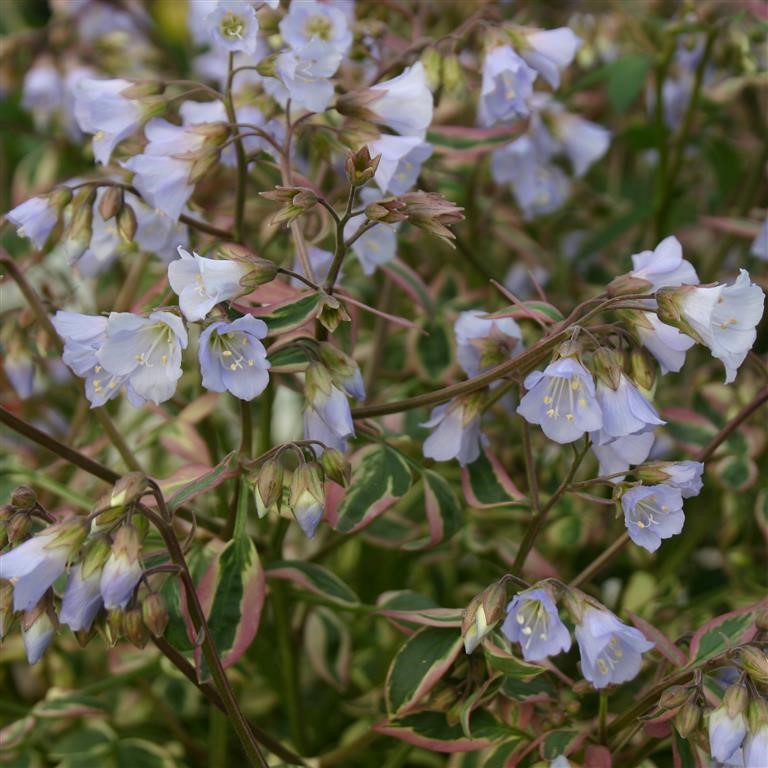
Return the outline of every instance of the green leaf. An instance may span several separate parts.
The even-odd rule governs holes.
[[[137,738],[128,738],[120,741],[117,750],[117,768],[178,768],[178,764],[172,756],[164,747],[146,740]]]
[[[223,665],[227,667],[235,663],[249,647],[257,632],[265,596],[265,576],[255,545],[248,535],[237,535],[227,543],[216,558],[212,561],[197,590],[200,601],[207,618],[211,633]],[[201,680],[207,679],[209,673],[201,648],[197,648],[195,653]]]
[[[520,745],[522,738],[518,737],[506,742],[494,749],[482,764],[482,768],[507,768],[511,755]]]
[[[321,300],[320,293],[312,293],[303,296],[298,299],[282,302],[272,308],[268,313],[255,316],[262,320],[267,324],[269,336],[275,336],[300,327],[317,316]]]
[[[237,475],[237,453],[233,452],[228,455],[212,469],[188,484],[175,493],[167,502],[169,509],[174,511],[191,499],[203,494],[219,485],[227,479]]]
[[[738,644],[749,640],[754,633],[755,606],[721,615],[708,622],[695,633],[690,644],[689,655],[691,660],[688,666],[695,668],[712,659],[718,658]]]
[[[271,366],[270,373],[292,373],[302,371],[307,367],[308,361],[305,347],[288,344],[274,351],[270,349],[268,357]]]
[[[747,456],[741,455],[733,455],[726,457],[716,464],[715,472],[720,481],[726,489],[739,492],[749,489],[754,483],[758,476],[758,469],[754,461]]]
[[[472,463],[462,468],[462,488],[467,503],[476,508],[489,508],[499,506],[506,506],[524,500],[524,496],[517,488],[496,457],[488,449],[481,452],[479,457]]]
[[[266,577],[288,580],[294,583],[294,585],[307,592],[319,595],[332,603],[342,606],[358,606],[360,601],[357,595],[340,579],[336,575],[319,565],[302,561],[277,561],[267,569]]]
[[[581,735],[579,731],[567,729],[560,729],[546,734],[541,744],[540,751],[542,758],[548,760],[552,760],[560,754],[566,754],[569,749]]]
[[[437,322],[428,322],[423,325],[423,333],[415,333],[414,358],[420,370],[428,381],[437,382],[441,380],[453,363],[453,352],[452,335],[444,323]]]
[[[524,680],[509,676],[505,678],[502,688],[503,695],[512,700],[518,702],[522,702],[532,700],[553,699],[557,697],[557,692],[551,681],[547,677],[541,676]]]
[[[304,642],[308,660],[314,671],[319,677],[338,691],[343,692],[349,683],[349,676],[351,656],[351,638],[348,626],[332,611],[323,607],[317,607],[308,614],[304,636]]]
[[[450,667],[463,647],[461,635],[454,629],[449,630],[427,627],[414,634],[400,649],[393,660],[386,680],[386,696],[388,712],[394,716],[405,713],[414,707],[439,681]]]
[[[385,593],[380,596],[377,605],[376,613],[389,619],[396,625],[408,629],[412,629],[417,626],[460,627],[462,622],[462,609],[440,607],[428,597],[409,590],[400,591]]]
[[[435,546],[443,540],[451,537],[458,529],[460,525],[461,508],[451,485],[437,473],[431,470],[424,470],[422,473],[426,516],[430,535],[426,538],[404,544],[402,549],[411,550],[416,550]]]
[[[55,760],[62,760],[72,757],[82,758],[88,756],[95,764],[97,758],[110,754],[113,750],[116,739],[116,734],[107,724],[98,720],[83,722],[81,726],[67,732],[56,740],[49,748],[49,757]]]
[[[105,705],[101,700],[95,697],[70,691],[66,691],[56,688],[50,688],[47,693],[45,700],[38,702],[33,708],[31,714],[38,718],[64,719],[78,717],[90,717],[105,714]]]
[[[613,109],[621,113],[625,112],[632,104],[642,91],[645,84],[646,78],[652,64],[652,58],[645,54],[632,54],[616,60],[609,65],[607,76],[607,95]]]
[[[537,676],[545,672],[545,668],[540,666],[528,663],[490,641],[486,640],[483,646],[485,657],[490,667],[503,673],[508,676],[520,679],[527,680]]]
[[[411,472],[405,461],[397,452],[385,445],[376,445],[365,448],[354,457],[351,483],[344,498],[335,512],[334,528],[343,533],[348,533],[362,528],[391,506],[395,501],[406,493],[412,482]]]

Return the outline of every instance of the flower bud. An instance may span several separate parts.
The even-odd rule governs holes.
[[[317,463],[312,462],[300,465],[293,474],[290,495],[290,504],[293,515],[308,538],[313,538],[324,512],[325,504],[325,495],[323,484],[322,471]]]
[[[60,214],[63,209],[68,205],[69,205],[73,198],[72,190],[69,187],[61,186],[54,189],[48,196],[48,200],[51,206]]]
[[[22,636],[29,665],[37,663],[44,654],[53,638],[56,629],[49,608],[48,600],[44,598],[31,610],[24,613],[21,623]]]
[[[161,637],[164,633],[169,621],[169,614],[165,600],[159,593],[151,593],[142,601],[142,616],[144,624],[154,637]]]
[[[203,149],[192,163],[190,169],[188,179],[191,184],[196,184],[206,177],[209,173],[219,162],[219,152],[214,149]]]
[[[376,116],[370,108],[371,104],[384,96],[384,92],[370,89],[365,89],[346,93],[337,97],[334,106],[337,111],[344,116],[353,118],[367,122],[376,122]]]
[[[71,205],[73,212],[66,230],[62,238],[62,245],[70,263],[76,262],[89,247],[93,231],[93,207],[96,197],[96,189],[89,187],[80,190],[75,196]]]
[[[605,347],[599,347],[594,353],[592,359],[591,369],[599,381],[601,381],[609,387],[614,390],[618,389],[621,381],[622,369],[622,362],[618,354],[614,351]]]
[[[680,708],[674,719],[675,727],[682,738],[686,738],[697,729],[701,720],[702,712],[700,707],[691,699]]]
[[[326,295],[322,297],[318,319],[322,326],[324,327],[331,333],[335,332],[341,322],[349,322],[351,319],[345,307],[335,296]]]
[[[124,190],[120,187],[116,186],[106,187],[103,193],[98,208],[99,212],[104,221],[108,221],[119,213],[124,203]]]
[[[82,578],[86,579],[102,568],[110,554],[111,550],[111,544],[108,538],[102,534],[91,538],[86,547],[82,559]]]
[[[88,630],[82,629],[73,632],[74,636],[80,648],[85,648],[92,638],[96,633],[96,628],[92,625]]]
[[[270,260],[254,257],[248,260],[249,270],[240,280],[239,284],[249,292],[253,291],[256,287],[273,281],[278,273],[278,268],[276,264]]]
[[[276,61],[279,54],[275,53],[260,60],[256,66],[256,71],[263,77],[276,77]]]
[[[111,647],[115,646],[123,635],[123,627],[125,612],[121,609],[113,609],[108,612],[105,627],[105,632],[107,644]]]
[[[630,376],[634,383],[642,390],[650,394],[653,390],[655,386],[658,373],[658,366],[650,353],[644,348],[634,348],[630,354]]]
[[[0,522],[7,522],[14,513],[16,508],[11,504],[4,504],[0,506]]]
[[[687,700],[691,693],[689,688],[682,686],[672,686],[663,692],[659,700],[659,706],[665,709],[673,709],[679,707]]]
[[[374,177],[382,155],[377,155],[372,158],[368,146],[364,145],[361,149],[354,153],[348,154],[346,159],[345,168],[348,181],[354,186],[358,187],[364,185]]]
[[[262,197],[282,203],[283,206],[270,222],[274,224],[282,222],[289,223],[315,206],[318,201],[317,195],[310,189],[302,187],[288,187],[278,186],[273,190],[260,193]]]
[[[143,99],[146,97],[159,95],[164,93],[165,89],[165,85],[161,82],[157,81],[145,81],[138,81],[119,92],[121,96],[128,99],[137,100]]]
[[[739,714],[745,713],[749,702],[749,696],[746,687],[740,684],[734,684],[727,689],[723,698],[723,704],[731,718],[735,717]]]
[[[12,493],[10,499],[11,505],[19,510],[31,510],[37,505],[37,497],[33,489],[25,485],[20,485]]]
[[[143,622],[142,608],[136,607],[129,610],[125,611],[123,618],[123,631],[127,640],[139,648],[144,648],[149,640],[149,634]]]
[[[402,195],[399,199],[405,206],[403,211],[411,224],[436,236],[448,243],[454,239],[454,235],[447,227],[464,219],[462,208],[447,200],[440,193],[429,193],[418,190]]]
[[[328,447],[324,452],[320,460],[321,465],[326,475],[332,480],[341,485],[346,487],[349,483],[351,478],[351,467],[350,463],[342,451],[332,447]]]
[[[368,205],[365,209],[365,215],[370,220],[390,224],[398,223],[404,221],[407,217],[405,213],[405,204],[399,200],[394,199],[382,200]]]
[[[13,586],[10,581],[4,579],[0,579],[0,642],[4,639],[14,619],[13,600]]]
[[[30,528],[31,523],[31,519],[27,513],[19,512],[13,515],[9,520],[6,526],[6,533],[9,543],[15,544],[24,538],[27,534]]]
[[[606,295],[611,298],[621,296],[646,293],[652,290],[653,284],[649,281],[628,273],[613,279],[606,288]]]
[[[278,459],[269,459],[264,463],[259,471],[254,489],[258,516],[263,517],[272,510],[279,512],[282,500],[284,473],[283,467]]]
[[[464,613],[462,621],[462,632],[466,653],[471,654],[483,639],[504,616],[507,599],[506,589],[502,581],[498,581],[491,585],[473,599]]]
[[[124,511],[125,507],[138,501],[144,494],[148,487],[148,479],[144,473],[136,471],[128,473],[120,478],[109,492],[103,495],[94,505],[93,513],[97,515],[112,510]]]

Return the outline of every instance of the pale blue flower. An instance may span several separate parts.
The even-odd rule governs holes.
[[[88,576],[84,576],[84,564],[80,563],[72,568],[62,602],[59,618],[60,622],[70,627],[73,632],[82,630],[88,631],[103,604],[100,587],[101,569],[93,569]]]
[[[699,494],[703,486],[702,476],[704,469],[704,464],[697,461],[686,460],[674,462],[661,462],[649,465],[663,477],[663,484],[679,489],[683,498],[695,497]]]
[[[349,29],[346,17],[342,11],[330,4],[321,4],[311,0],[303,0],[299,3],[292,2],[287,13],[279,23],[279,28],[285,43],[295,50],[301,50],[304,46],[313,41],[322,42],[333,54],[347,55],[352,43],[352,34]]]
[[[422,63],[418,61],[396,77],[371,86],[370,91],[380,95],[372,101],[367,106],[376,121],[382,123],[403,136],[417,136],[423,139],[432,120],[434,104],[433,96],[428,86],[426,74]]]
[[[40,660],[52,641],[55,633],[55,627],[46,609],[41,607],[34,611],[26,613],[21,622],[21,632],[28,663],[32,666]]]
[[[394,195],[400,195],[406,193],[415,185],[421,170],[422,163],[432,155],[433,150],[432,145],[426,143],[418,136],[404,136],[382,135],[377,139],[369,143],[368,146],[372,157],[379,155],[379,163],[374,178],[376,183],[384,194],[388,192]]]
[[[751,247],[750,253],[761,260],[768,261],[768,217],[763,223],[759,232]]]
[[[32,395],[34,388],[35,366],[34,362],[29,356],[18,350],[9,350],[5,357],[3,364],[3,369],[7,377],[17,394],[22,399],[26,399]]]
[[[528,661],[540,661],[548,657],[570,649],[571,645],[570,633],[560,618],[556,604],[547,589],[533,588],[517,594],[507,606],[507,616],[500,629],[511,642],[520,644],[524,659]]]
[[[480,310],[471,310],[460,313],[454,325],[457,347],[457,360],[468,376],[473,377],[490,368],[519,353],[523,349],[521,329],[513,318],[489,318]]]
[[[741,711],[731,716],[726,705],[722,704],[711,712],[708,726],[710,749],[712,757],[719,762],[727,762],[741,746],[747,733],[747,721],[745,716]],[[759,765],[759,763],[747,763],[750,767]]]
[[[511,46],[505,45],[494,48],[487,54],[484,62],[479,107],[479,120],[482,125],[489,126],[527,116],[529,112],[528,101],[533,92],[533,85],[537,74]]]
[[[679,372],[684,364],[687,350],[694,346],[695,341],[674,327],[661,321],[656,314],[649,312],[640,312],[638,318],[632,321],[632,327],[639,337],[641,342],[659,362],[662,373]]]
[[[205,23],[215,47],[231,52],[243,51],[249,54],[255,53],[258,43],[259,22],[253,5],[245,0],[218,0],[216,6],[205,18]]]
[[[16,226],[18,235],[29,239],[38,250],[43,248],[59,218],[59,211],[53,206],[48,198],[39,196],[30,198],[8,212],[5,217]]]
[[[566,27],[554,29],[522,31],[527,45],[519,52],[527,64],[543,76],[554,89],[558,89],[560,82],[560,71],[570,65],[582,41],[573,31]]]
[[[327,277],[334,255],[332,251],[325,250],[312,245],[307,245],[307,251],[308,259],[314,275],[314,277],[318,284],[322,284]],[[293,271],[306,277],[301,259],[297,254],[294,261]],[[291,278],[291,285],[300,288],[306,288],[306,284],[295,278]],[[342,271],[340,270],[338,280],[342,280]]]
[[[608,384],[599,379],[596,390],[596,399],[602,411],[603,419],[602,433],[609,438],[623,437],[645,431],[651,427],[665,424],[652,405],[629,379],[626,375],[620,373],[618,385],[615,390]]]
[[[118,608],[125,608],[131,598],[143,572],[139,556],[140,543],[135,529],[128,525],[123,525],[116,533],[110,554],[105,563],[100,575],[99,586],[104,605],[107,610]]]
[[[662,539],[666,539],[681,532],[684,524],[683,500],[680,490],[669,485],[659,484],[650,486],[640,485],[629,489],[622,495],[621,500],[627,531],[632,541],[653,553],[659,548]]]
[[[159,404],[170,398],[174,394],[178,380],[181,376],[181,350],[187,347],[187,332],[180,318],[168,312],[156,311],[145,318],[131,313],[113,312],[109,314],[106,338],[96,354],[98,362],[108,373],[118,377],[126,377],[137,397]]]
[[[211,391],[222,392],[227,390],[240,399],[250,401],[263,392],[269,381],[268,370],[270,366],[265,348],[261,341],[267,334],[267,327],[264,322],[248,314],[232,322],[216,322],[210,325],[201,333],[199,343],[199,361],[201,369],[203,386]]]
[[[633,679],[639,672],[642,661],[642,653],[654,648],[654,643],[647,641],[641,632],[624,624],[612,613],[606,609],[585,605],[580,622],[575,626],[575,635],[580,651],[582,672],[585,678],[597,688],[603,688],[611,684],[621,683]]]
[[[682,245],[676,237],[670,236],[660,242],[653,251],[644,251],[632,256],[633,268],[631,275],[649,281],[653,291],[663,287],[674,287],[686,284],[695,285],[699,283],[699,278],[692,264],[683,258]]]
[[[516,411],[531,424],[539,424],[547,437],[561,444],[570,443],[580,438],[585,433],[601,429],[603,422],[602,414],[595,396],[595,385],[591,374],[575,358],[567,357],[551,363],[543,372],[535,371],[527,376],[524,383],[527,390]]]
[[[768,724],[763,722],[759,724],[756,730],[749,732],[744,743],[744,766],[751,768],[768,768]]]
[[[630,466],[641,464],[648,458],[655,440],[655,435],[653,429],[612,439],[601,430],[590,434],[592,445],[592,450],[599,462],[598,475],[604,477],[626,472]],[[613,483],[619,483],[623,479],[623,475],[611,478]]]
[[[326,367],[318,363],[313,363],[307,369],[305,390],[307,399],[304,415],[304,435],[306,440],[315,440],[329,447],[346,450],[348,437],[354,436],[354,427],[348,400],[345,392],[334,383]]]
[[[424,442],[423,449],[424,456],[439,461],[449,461],[456,458],[462,467],[475,461],[480,455],[481,447],[487,440],[481,432],[480,424],[482,412],[471,396],[455,398],[447,403],[436,406],[431,412],[429,420],[420,425],[435,430]]]
[[[370,229],[354,241],[351,248],[358,259],[365,274],[370,275],[374,273],[376,268],[391,261],[395,258],[397,250],[397,233],[395,228],[389,225],[380,223]],[[347,239],[354,235],[360,225],[360,220],[352,219],[347,224],[344,231],[344,235]]]

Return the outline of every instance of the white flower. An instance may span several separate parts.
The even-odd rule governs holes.
[[[554,89],[558,88],[560,83],[560,70],[570,65],[582,41],[572,30],[566,27],[562,27],[557,29],[524,31],[526,46],[521,49],[520,54],[527,64],[541,74]]]
[[[760,259],[768,262],[768,219],[766,219],[763,224],[758,234],[751,247],[750,253]]]
[[[17,226],[17,235],[30,239],[37,249],[42,249],[56,224],[59,217],[59,210],[52,205],[49,198],[40,196],[30,198],[14,208],[6,214],[6,218]]]
[[[358,259],[365,274],[370,275],[374,273],[377,267],[392,261],[396,257],[397,245],[397,233],[395,227],[380,223],[370,229],[354,241],[351,247]],[[360,220],[352,219],[345,225],[344,235],[347,239],[354,235],[360,225]]]
[[[352,43],[352,34],[348,27],[347,20],[343,12],[330,4],[321,4],[311,0],[303,0],[299,2],[292,2],[288,12],[280,22],[279,27],[284,40],[293,50],[300,50],[308,43],[315,40],[323,43],[331,53],[346,55]]]
[[[371,101],[368,107],[379,121],[404,136],[417,136],[423,139],[432,120],[433,110],[433,98],[427,84],[426,74],[422,62],[417,62],[395,78],[373,85],[370,90],[383,95]]]
[[[431,145],[424,142],[417,136],[405,136],[383,135],[368,144],[372,156],[381,155],[374,179],[383,193],[389,192],[394,195],[400,195],[410,190],[415,184],[421,169],[421,164],[432,155],[433,149]]]
[[[471,310],[460,313],[454,325],[457,347],[457,360],[468,376],[472,377],[520,352],[522,348],[522,331],[513,318],[489,318],[481,310]]]
[[[603,431],[591,432],[592,449],[599,462],[598,474],[603,477],[618,475],[610,479],[614,483],[620,483],[624,476],[619,474],[627,471],[631,465],[639,465],[647,459],[655,440],[653,428],[646,431],[617,438],[611,440]]]
[[[214,10],[205,17],[205,22],[214,45],[231,52],[242,51],[251,54],[255,52],[258,42],[259,23],[253,5],[245,0],[219,0]]]
[[[738,277],[732,285],[721,284],[708,287],[688,287],[664,289],[657,297],[662,319],[674,322],[685,332],[708,347],[714,356],[725,364],[726,371],[726,383],[733,382],[739,367],[746,357],[756,338],[756,326],[762,317],[764,302],[764,294],[761,288],[751,282],[748,271],[741,269]]]
[[[499,122],[506,122],[528,115],[529,111],[528,101],[533,93],[533,84],[538,74],[510,46],[506,45],[494,48],[487,54],[484,62],[479,107],[479,119],[482,125],[491,126]]]
[[[463,467],[476,460],[480,454],[481,446],[487,442],[480,429],[481,409],[479,408],[480,402],[472,396],[456,398],[433,409],[427,422],[422,423],[421,426],[435,429],[424,442],[423,449],[424,456],[439,461],[447,461],[456,458]]]
[[[618,385],[615,389],[601,380],[597,383],[596,397],[603,414],[603,423],[602,432],[608,439],[622,437],[644,431],[649,427],[665,424],[651,404],[622,372],[619,377]]]
[[[54,116],[63,107],[63,82],[59,71],[50,57],[44,55],[37,58],[30,69],[26,72],[23,82],[21,104],[27,111],[31,112],[37,130],[44,130],[49,127]]]
[[[178,246],[179,258],[171,262],[168,267],[168,277],[171,288],[179,297],[179,306],[187,320],[194,321],[203,319],[217,303],[237,297],[249,291],[240,284],[241,279],[250,272],[250,267],[246,263],[233,260],[217,260],[201,257],[196,253],[190,254],[185,248]]]
[[[676,328],[661,321],[655,313],[643,312],[638,320],[632,324],[643,345],[654,355],[659,363],[663,373],[680,371],[685,361],[686,353],[695,343],[693,339],[682,333]]]
[[[685,284],[697,285],[700,281],[692,264],[683,258],[682,246],[677,238],[673,236],[669,236],[660,242],[653,251],[644,251],[631,256],[634,268],[630,275],[648,281],[654,291],[663,287],[678,286]]]

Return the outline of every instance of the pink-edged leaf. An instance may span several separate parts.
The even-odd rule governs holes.
[[[344,290],[338,289],[336,293],[344,298],[345,301],[369,313],[385,319],[394,324],[413,329],[421,333],[425,333],[416,323],[406,318],[391,314],[366,304],[354,298]]]
[[[450,725],[443,714],[436,712],[418,712],[393,720],[385,721],[374,726],[373,730],[378,733],[396,738],[431,751],[443,753],[471,752],[487,748],[515,733],[499,723],[487,710],[479,710],[473,717],[472,730],[473,738],[466,737],[458,723]]]
[[[217,392],[207,392],[197,398],[182,409],[176,418],[191,424],[196,424],[211,414],[215,409],[222,396]]]
[[[524,661],[508,651],[497,645],[487,637],[483,642],[483,650],[487,661],[490,667],[501,672],[510,677],[528,680],[545,672],[547,668]]]
[[[631,612],[627,612],[630,619],[636,628],[640,630],[647,639],[655,643],[655,650],[659,651],[664,657],[674,665],[680,667],[684,666],[688,659],[685,653],[681,650],[658,629],[640,617]]]
[[[750,240],[754,240],[759,235],[761,223],[752,220],[746,219],[722,217],[709,217],[705,216],[700,218],[701,223],[705,226],[716,231],[725,233]]]
[[[313,563],[302,561],[277,561],[268,568],[266,574],[268,579],[278,579],[291,581],[295,586],[309,593],[320,595],[330,602],[342,606],[356,606],[360,604],[359,598],[338,576],[321,566]]]
[[[251,644],[257,632],[265,597],[265,576],[256,547],[248,535],[238,535],[228,542],[209,566],[197,589],[199,599],[207,618],[211,633],[224,666],[229,667],[239,659]],[[199,647],[195,652],[200,680],[205,680],[210,674]]]
[[[429,533],[427,539],[421,539],[403,544],[402,548],[408,550],[417,550],[436,546],[444,539],[449,538],[459,529],[461,508],[451,485],[437,473],[431,470],[424,470],[422,474],[424,494],[424,503]]]
[[[679,733],[673,729],[672,737],[673,764],[675,768],[703,768],[703,764],[699,750],[689,741],[681,737]],[[710,765],[709,760],[706,765]]]
[[[412,480],[411,472],[406,462],[397,452],[385,445],[373,445],[365,448],[355,454],[352,459],[352,479],[344,498],[336,508],[333,517],[327,515],[334,528],[343,533],[350,533],[363,528],[396,502],[410,488]]]
[[[462,621],[462,609],[444,608],[436,606],[432,600],[415,592],[405,590],[401,591],[383,593],[378,599],[376,613],[389,619],[399,627],[406,625],[406,629],[411,629],[415,626],[450,627],[460,628]]]
[[[276,302],[265,306],[255,307],[234,303],[234,307],[244,313],[250,314],[264,321],[267,325],[269,336],[282,334],[300,327],[315,319],[319,311],[322,296],[318,293],[301,294],[298,298],[292,298]]]
[[[307,657],[312,668],[319,677],[341,693],[347,688],[349,681],[351,654],[351,638],[349,628],[333,611],[323,607],[316,607],[308,614],[304,636],[304,643]]]
[[[539,748],[541,757],[546,760],[553,760],[559,755],[567,755],[579,748],[587,734],[571,729],[558,729],[545,734],[542,739]]]
[[[662,410],[662,415],[667,421],[666,431],[687,451],[694,454],[709,443],[718,431],[711,421],[704,416],[692,410],[683,408],[668,408]]]
[[[386,698],[388,710],[392,716],[398,716],[411,711],[418,705],[423,697],[436,685],[449,669],[463,647],[461,634],[455,630],[426,627],[415,634],[402,646],[392,661],[386,680]]]
[[[467,503],[476,508],[490,508],[509,505],[526,499],[515,485],[494,454],[486,448],[480,455],[477,460],[462,468],[462,488]]]
[[[768,598],[759,603],[718,616],[708,622],[698,629],[691,640],[688,666],[694,668],[722,655],[735,646],[750,641],[756,633],[755,618],[758,611],[768,607]]]
[[[0,753],[13,750],[23,744],[26,738],[35,728],[37,724],[36,719],[32,716],[27,716],[18,720],[14,721],[0,729]]]
[[[166,422],[159,434],[159,443],[168,454],[178,457],[188,462],[210,464],[210,456],[207,444],[200,436],[194,425],[181,419]]]
[[[460,723],[465,736],[472,739],[472,724],[471,722],[473,713],[483,704],[494,699],[504,680],[500,675],[496,677],[488,679],[465,698],[460,707]]]
[[[393,282],[412,298],[417,305],[423,307],[430,316],[434,315],[435,309],[434,302],[428,288],[421,277],[409,266],[400,260],[396,259],[380,267]]]
[[[58,688],[53,688],[48,691],[45,700],[38,702],[30,712],[37,718],[52,719],[62,719],[80,717],[98,717],[106,714],[106,708],[103,702],[97,698],[73,691],[68,691]]]
[[[510,317],[516,319],[531,319],[549,325],[564,320],[563,315],[558,309],[549,303],[538,300],[521,302],[521,306],[513,306],[503,310],[488,314],[487,317],[492,319]]]
[[[226,480],[239,474],[237,463],[237,454],[234,452],[229,454],[213,468],[197,466],[192,468],[192,472],[185,468],[188,476],[182,481],[175,476],[158,482],[166,497],[169,491],[175,491],[167,503],[170,510],[173,511],[190,500],[220,485]]]
[[[612,768],[612,757],[610,752],[607,747],[596,745],[589,745],[586,750],[584,764],[584,768]]]

